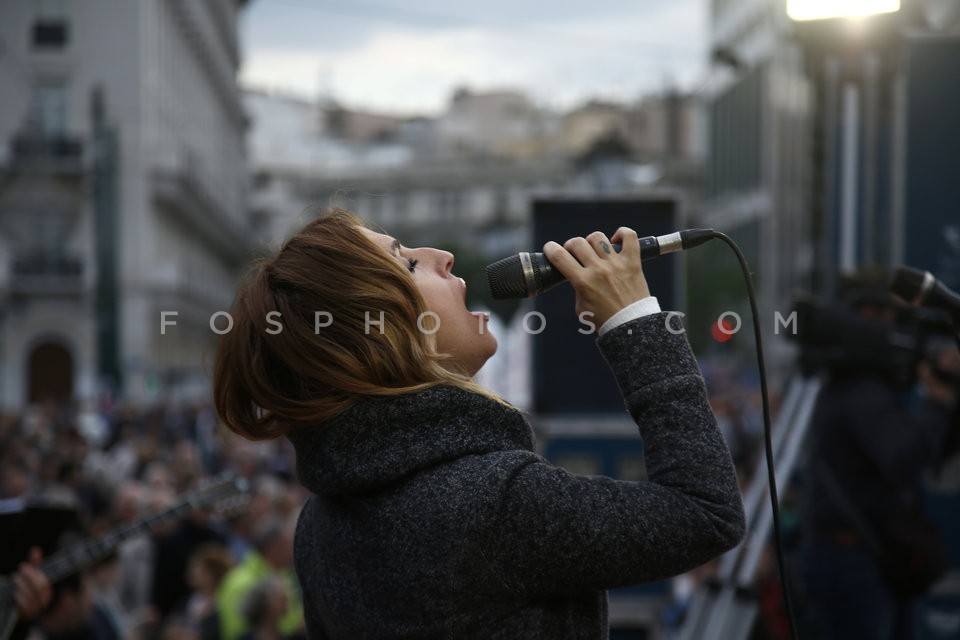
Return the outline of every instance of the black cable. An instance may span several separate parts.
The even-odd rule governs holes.
[[[774,539],[781,584],[785,614],[789,622],[792,639],[798,638],[793,614],[786,568],[784,558],[780,519],[779,502],[774,467],[769,402],[758,308],[749,268],[742,252],[732,239],[720,232],[713,231],[712,237],[722,240],[734,251],[742,270],[746,286],[752,314],[760,382],[761,388],[765,451],[770,496],[773,519]]]

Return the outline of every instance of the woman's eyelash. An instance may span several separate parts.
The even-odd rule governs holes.
[[[418,260],[414,259],[408,259],[408,270],[412,273],[414,272],[416,267],[418,263]]]

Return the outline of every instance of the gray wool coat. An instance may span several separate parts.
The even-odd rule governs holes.
[[[415,394],[364,401],[324,425],[293,431],[299,480],[312,492],[299,517],[294,560],[302,591],[307,627],[310,639],[595,639],[608,637],[606,589],[661,579],[694,568],[736,545],[744,534],[744,512],[730,455],[708,404],[704,383],[685,336],[666,330],[666,313],[631,320],[597,339],[643,439],[649,480],[631,483],[598,476],[579,476],[554,466],[535,453],[531,429],[521,412],[481,395],[450,387],[439,387]]]

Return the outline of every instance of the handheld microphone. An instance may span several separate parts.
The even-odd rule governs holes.
[[[921,306],[939,309],[948,312],[956,323],[960,324],[960,294],[951,290],[933,276],[930,272],[902,266],[895,271],[890,287],[891,292],[913,306]]]
[[[492,296],[496,299],[512,299],[533,297],[563,282],[567,279],[548,261],[543,253],[534,253],[522,252],[486,266],[488,282]],[[655,258],[665,254],[681,251],[700,245],[714,237],[714,229],[691,229],[660,236],[647,236],[639,239],[642,261]],[[613,246],[618,253],[621,247],[615,243]]]

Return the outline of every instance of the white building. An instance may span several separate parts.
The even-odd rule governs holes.
[[[0,4],[0,318],[0,403],[11,408],[50,397],[88,399],[120,383],[124,397],[137,403],[180,392],[204,393],[213,335],[208,322],[214,311],[229,309],[239,270],[248,257],[247,171],[244,146],[246,118],[235,82],[239,59],[236,20],[244,0],[39,1],[15,0]],[[174,311],[176,323],[161,334],[161,311]],[[104,114],[99,128],[93,124],[97,112]]]
[[[339,136],[323,119],[330,112],[315,104],[289,97],[252,92],[245,93],[246,108],[251,115],[251,162],[256,179],[251,206],[264,234],[276,245],[324,207],[335,206],[346,208],[410,241],[429,242],[450,235],[479,240],[490,251],[502,250],[506,241],[510,250],[522,243],[530,198],[542,194],[557,194],[569,188],[573,168],[563,157],[526,159],[478,156],[472,148],[459,153],[452,151],[447,116],[428,122],[418,119],[396,125],[390,137],[375,141]],[[503,229],[514,231],[512,239],[504,240]]]
[[[533,104],[526,95],[518,91],[501,91],[473,92],[464,87],[454,92],[447,110],[437,121],[438,133],[444,144],[456,150],[477,155],[487,155],[530,158],[551,150],[554,134],[558,128],[558,118]]]
[[[453,95],[448,110],[435,119],[419,118],[404,120],[331,107],[289,96],[247,90],[244,103],[251,118],[250,157],[255,178],[251,204],[261,232],[276,245],[323,208],[335,205],[349,209],[409,241],[428,242],[453,235],[476,240],[475,246],[491,255],[524,247],[530,202],[535,197],[644,192],[663,178],[682,182],[686,165],[698,167],[703,153],[698,123],[699,106],[689,98],[648,99],[636,107],[590,104],[563,116],[535,108],[524,95],[505,91],[475,94],[461,89]],[[613,133],[624,141],[627,157],[614,159],[617,170],[601,176],[610,162],[586,159],[595,141]]]

